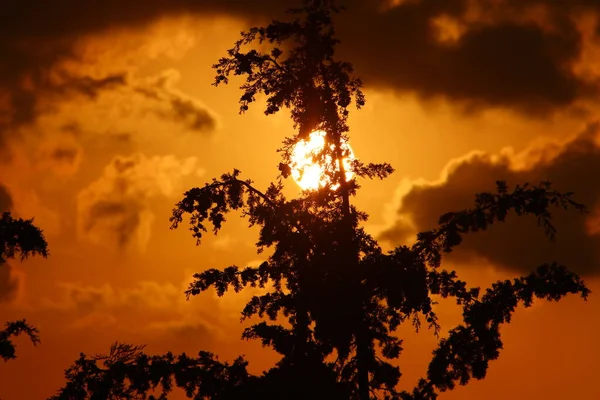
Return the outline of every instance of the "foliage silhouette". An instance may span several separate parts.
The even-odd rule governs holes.
[[[65,375],[68,384],[48,400],[144,399],[166,399],[168,394],[176,387],[183,389],[189,398],[229,400],[244,398],[279,399],[283,397],[287,399],[300,399],[305,397],[297,395],[297,390],[306,385],[292,379],[285,369],[273,369],[259,378],[251,375],[246,370],[247,362],[240,357],[230,363],[221,363],[215,355],[201,351],[196,358],[189,357],[184,353],[175,357],[171,352],[163,355],[148,356],[143,352],[144,346],[136,346],[117,342],[111,346],[109,353],[88,357],[82,353],[74,365],[66,370]],[[319,386],[321,392],[339,399],[339,388],[335,387]],[[313,382],[318,386],[327,376],[317,364]]]
[[[25,220],[21,218],[15,219],[12,217],[10,212],[4,212],[0,220],[0,265],[6,263],[8,259],[13,259],[18,255],[21,260],[24,260],[30,256],[39,255],[44,257],[48,257],[47,243],[42,231],[33,224],[33,219]]]
[[[188,397],[198,399],[227,398],[228,392],[235,391],[236,387],[246,383],[251,378],[246,370],[247,363],[240,358],[235,360],[232,364],[221,363],[210,353],[200,352],[196,358],[191,358],[183,354],[176,356],[170,353],[158,356],[148,356],[143,353],[143,346],[135,346],[128,344],[116,343],[111,346],[110,353],[87,357],[82,353],[74,365],[66,370],[65,374],[68,384],[50,399],[54,400],[89,399],[167,399],[166,395],[172,390],[174,381],[176,386],[184,389]]]
[[[0,221],[0,268],[6,268],[6,263],[9,259],[13,259],[18,256],[22,260],[33,255],[40,255],[44,257],[48,257],[47,243],[41,230],[33,224],[33,219],[27,220],[13,218],[10,212],[3,212]],[[16,336],[23,334],[29,337],[33,344],[36,345],[40,342],[37,329],[26,322],[26,320],[18,320],[20,321],[6,322],[4,330],[0,330],[0,357],[5,361],[16,358],[16,349],[14,344],[11,339]]]
[[[26,320],[19,320],[5,323],[5,329],[0,331],[0,357],[5,361],[16,358],[16,349],[11,339],[13,337],[23,334],[29,337],[32,343],[36,345],[41,342],[38,333],[39,333],[37,329],[26,322]]]
[[[349,202],[359,188],[357,178],[385,178],[394,171],[389,164],[351,164],[356,178],[346,180],[341,142],[347,140],[349,107],[353,102],[359,109],[365,102],[360,80],[352,76],[352,64],[334,59],[336,44],[332,15],[341,10],[328,0],[305,0],[303,8],[290,11],[292,22],[275,21],[266,27],[250,28],[216,65],[215,85],[226,84],[232,75],[244,76],[239,112],[244,113],[260,94],[266,99],[265,115],[273,114],[286,107],[298,134],[284,140],[278,179],[261,192],[236,169],[200,187],[189,190],[173,211],[172,228],[177,228],[189,216],[190,229],[198,244],[209,229],[217,235],[229,212],[239,210],[252,226],[259,226],[258,251],[271,250],[267,260],[258,266],[212,269],[196,274],[186,293],[189,298],[214,287],[219,297],[229,290],[238,292],[249,286],[264,288],[266,293],[253,297],[242,310],[242,319],[258,316],[264,320],[245,329],[243,339],[257,339],[283,356],[271,370],[258,377],[248,375],[240,358],[236,377],[212,375],[204,364],[181,381],[171,355],[164,370],[174,376],[178,386],[203,382],[214,389],[205,398],[220,398],[367,399],[377,396],[393,399],[435,399],[439,393],[484,377],[490,361],[497,359],[502,345],[498,328],[509,321],[518,304],[529,307],[535,298],[556,301],[571,293],[587,298],[589,291],[580,278],[555,262],[538,266],[530,275],[494,284],[484,292],[459,279],[456,272],[441,269],[442,256],[460,244],[464,235],[483,230],[513,214],[534,216],[551,240],[557,232],[551,222],[550,207],[586,209],[571,199],[572,194],[553,191],[548,181],[536,186],[517,186],[511,191],[505,182],[497,182],[497,192],[477,194],[473,209],[442,215],[437,228],[418,234],[415,245],[398,247],[386,253],[361,225],[368,217]],[[439,341],[426,375],[410,393],[396,390],[402,371],[389,361],[399,358],[403,341],[394,334],[402,323],[411,322],[418,331],[423,320],[437,336],[441,328],[431,296],[452,297],[463,310],[463,322]],[[160,380],[149,380],[148,356],[141,354],[125,362],[96,369],[98,359],[82,357],[67,373],[68,384],[85,399],[101,393],[119,398],[133,393],[144,397]],[[327,145],[313,159],[322,164],[329,179],[316,191],[303,191],[299,198],[288,200],[283,195],[284,181],[290,174],[290,155],[292,147],[314,130],[324,131]],[[124,365],[136,372],[142,367],[149,385],[144,386],[122,370]],[[269,47],[270,51],[244,50],[254,42]],[[187,394],[191,397],[203,398],[197,387]],[[104,382],[100,392],[88,382]],[[164,396],[171,388],[170,384],[162,387]],[[220,363],[220,372],[231,367]],[[212,354],[202,353],[213,362]]]

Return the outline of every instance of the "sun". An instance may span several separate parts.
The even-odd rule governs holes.
[[[313,131],[307,139],[300,141],[292,148],[290,160],[291,175],[295,182],[304,190],[315,190],[326,185],[330,182],[330,178],[325,174],[325,166],[319,164],[313,161],[313,157],[323,150],[325,145],[325,131]],[[346,179],[350,180],[354,175],[351,169],[351,163],[355,158],[351,147],[346,141],[342,141],[341,148],[348,154],[342,161],[346,175]],[[331,189],[335,189],[340,185],[333,185]]]

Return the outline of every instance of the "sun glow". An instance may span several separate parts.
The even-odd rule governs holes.
[[[318,155],[324,148],[325,144],[325,131],[314,131],[309,136],[308,140],[299,141],[293,148],[291,154],[291,161],[290,165],[292,177],[299,186],[304,190],[315,190],[326,185],[330,182],[330,178],[325,173],[326,166],[319,162],[315,162],[314,157]],[[342,149],[347,155],[342,161],[346,175],[346,179],[350,180],[354,175],[351,169],[351,162],[355,159],[354,154],[350,146],[347,142],[343,141],[341,145]],[[326,156],[325,164],[331,164],[331,156]],[[331,189],[335,189],[340,185],[333,185]],[[335,145],[331,145],[332,150]]]

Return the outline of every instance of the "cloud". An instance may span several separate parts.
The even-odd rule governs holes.
[[[173,156],[160,156],[148,157],[139,153],[129,157],[115,157],[105,169],[101,177],[80,192],[77,199],[78,217],[78,231],[81,238],[97,245],[124,250],[136,248],[140,251],[144,250],[150,238],[150,230],[155,218],[151,208],[152,201],[160,197],[171,196],[182,183],[183,178],[199,171],[196,158],[192,157],[184,160],[179,160]]]
[[[146,83],[137,87],[135,91],[146,98],[154,101],[163,106],[153,110],[158,117],[184,125],[188,130],[202,132],[211,131],[216,128],[216,119],[207,108],[191,97],[174,88],[174,84],[180,79],[180,75],[178,71],[170,69],[164,72],[158,76],[148,79]]]
[[[488,231],[467,235],[459,248],[448,256],[451,261],[472,262],[482,257],[498,266],[515,271],[526,272],[542,263],[553,261],[562,262],[578,273],[590,275],[600,273],[600,186],[596,179],[600,172],[599,124],[589,124],[586,129],[571,140],[562,144],[550,143],[516,154],[508,150],[498,155],[476,152],[449,164],[438,182],[423,182],[405,183],[405,189],[398,206],[398,219],[395,226],[382,234],[382,238],[398,245],[419,230],[423,231],[436,227],[439,216],[450,211],[459,211],[473,206],[475,194],[484,191],[495,191],[495,180],[505,180],[511,186],[524,183],[537,184],[542,181],[551,181],[555,189],[563,192],[572,191],[576,201],[585,204],[591,211],[590,215],[555,208],[553,221],[558,231],[555,244],[548,240],[533,218],[521,218],[511,215],[506,222],[492,226]]]
[[[9,302],[15,300],[18,296],[20,289],[21,280],[19,275],[9,263],[0,264],[0,303]]]
[[[9,137],[18,135],[20,127],[35,123],[39,115],[55,112],[62,99],[68,98],[72,99],[81,96],[90,99],[94,99],[103,91],[109,90],[126,85],[126,79],[124,74],[108,74],[99,78],[86,75],[78,75],[66,70],[52,71],[48,70],[46,75],[36,77],[27,73],[15,81],[10,80],[6,83],[0,78],[0,103],[3,111],[0,111],[0,144],[3,150]],[[3,51],[0,43],[0,57]],[[36,68],[44,68],[43,63]],[[0,76],[2,72],[0,67]],[[32,65],[32,69],[36,67]]]
[[[135,310],[139,309],[166,310],[172,309],[174,305],[185,299],[182,290],[169,283],[160,284],[152,281],[139,281],[135,287],[116,289],[107,283],[100,286],[84,285],[76,283],[60,283],[62,297],[57,301],[46,301],[46,307],[57,309],[75,310],[82,314],[88,314],[98,311],[108,311],[116,309],[125,309]]]
[[[29,0],[22,4],[13,3],[5,7],[0,17],[0,59],[4,60],[0,68],[0,140],[7,138],[15,127],[35,121],[46,104],[43,99],[49,96],[55,99],[73,96],[74,92],[94,98],[101,90],[127,85],[126,71],[110,71],[105,68],[94,68],[93,59],[99,57],[86,51],[86,44],[95,37],[109,35],[116,29],[141,29],[166,17],[198,13],[210,15],[225,11],[228,6],[247,11],[254,9],[250,4],[240,6],[237,1],[227,2],[177,0],[168,2],[153,0],[124,7],[122,2],[114,0],[83,6],[76,1],[65,0],[59,5],[37,0]],[[193,105],[180,99],[174,101],[177,111]],[[120,61],[113,59],[114,64],[120,65]],[[171,41],[171,46],[178,43]]]
[[[13,201],[11,196],[6,187],[1,184],[0,185],[0,213],[11,210],[13,206]]]
[[[180,76],[179,72],[171,69],[157,75],[146,77],[138,77],[133,72],[123,85],[107,89],[84,101],[67,97],[57,99],[51,106],[52,113],[47,110],[39,113],[33,123],[10,130],[11,137],[10,148],[12,152],[11,165],[25,164],[43,173],[49,171],[57,175],[72,176],[78,172],[83,163],[94,159],[99,153],[131,151],[136,142],[142,142],[154,139],[152,135],[164,136],[165,132],[172,136],[181,133],[194,133],[209,134],[217,128],[217,119],[213,112],[195,98],[178,90],[175,85]],[[43,103],[49,102],[49,98],[44,98]],[[33,154],[32,158],[22,154]],[[89,158],[84,160],[84,154]]]
[[[199,302],[188,302],[183,292],[190,281],[186,280],[180,287],[169,282],[161,283],[154,281],[141,281],[130,287],[115,287],[108,283],[98,286],[69,282],[59,283],[58,295],[54,299],[44,298],[39,306],[47,312],[69,314],[69,328],[80,329],[116,326],[132,332],[144,332],[156,338],[174,336],[180,339],[209,338],[222,329],[222,321],[204,312],[205,307]],[[211,303],[211,310],[219,306]],[[214,302],[215,298],[207,300]]]
[[[436,1],[425,0],[404,2],[385,11],[375,2],[355,1],[347,18],[342,20],[339,30],[345,44],[343,55],[352,60],[368,84],[405,93],[415,93],[424,99],[442,97],[472,109],[491,107],[507,108],[523,112],[544,115],[556,108],[571,105],[586,91],[597,92],[595,85],[575,75],[570,67],[581,56],[582,44],[581,32],[573,19],[580,8],[592,15],[597,15],[597,6],[585,1],[561,2],[544,2],[535,0],[466,2],[461,0]]]
[[[214,336],[216,332],[212,326],[207,325],[205,321],[192,321],[184,319],[172,319],[170,320],[162,321],[149,324],[147,328],[151,332],[160,336],[175,336],[179,341],[192,342],[198,340],[198,338],[208,338]]]
[[[0,303],[12,301],[18,297],[21,285],[21,275],[8,263],[0,264]],[[0,213],[13,210],[13,200],[8,190],[4,185],[0,184]]]
[[[544,115],[558,107],[569,106],[581,97],[597,93],[596,77],[575,75],[573,67],[586,51],[580,18],[598,16],[599,3],[591,0],[558,1],[534,0],[484,0],[475,2],[462,0],[427,0],[415,1],[381,0],[347,0],[348,11],[339,17],[338,33],[344,44],[341,54],[355,64],[368,85],[389,89],[402,93],[415,93],[424,98],[445,98],[469,108],[500,107]],[[69,0],[61,1],[60,6],[40,0],[31,0],[7,5],[0,16],[0,59],[7,60],[0,68],[0,102],[6,112],[0,116],[0,121],[16,123],[33,120],[38,112],[40,93],[64,93],[66,89],[92,96],[109,85],[125,85],[126,79],[122,72],[84,73],[67,67],[82,61],[82,41],[109,34],[117,29],[141,29],[154,22],[183,15],[204,17],[225,16],[245,19],[252,23],[279,16],[285,8],[298,6],[301,1],[177,0],[167,1],[153,0],[123,6],[121,1],[111,0],[90,4]],[[188,100],[171,98],[172,111],[191,122],[196,109],[194,103]],[[591,43],[596,41],[598,29],[594,25],[590,37]]]
[[[155,20],[148,20],[136,31],[132,27],[107,24],[116,28],[105,31],[82,30],[67,36],[58,35],[50,26],[45,34],[36,35],[31,31],[15,30],[0,36],[0,58],[7,60],[0,69],[0,162],[12,161],[15,150],[14,145],[30,137],[39,138],[40,134],[54,134],[51,127],[44,124],[48,119],[61,120],[60,123],[80,123],[88,128],[91,124],[84,120],[91,117],[87,110],[94,107],[99,114],[112,110],[112,117],[91,128],[102,130],[109,125],[118,125],[121,118],[116,118],[128,113],[127,107],[133,104],[136,118],[147,118],[149,112],[158,118],[184,126],[186,130],[209,132],[217,125],[213,114],[194,98],[174,88],[175,74],[152,80],[136,79],[136,74],[148,61],[164,55],[174,58],[179,57],[194,44],[194,35],[187,20],[164,22],[159,18]],[[75,112],[68,113],[68,108],[76,108]],[[146,96],[142,94],[140,89],[145,89]]]
[[[50,170],[59,175],[71,176],[77,172],[83,160],[83,146],[71,135],[59,134],[55,133],[54,135],[48,135],[47,140],[42,140],[39,145],[39,153],[36,162],[39,169],[43,170]]]

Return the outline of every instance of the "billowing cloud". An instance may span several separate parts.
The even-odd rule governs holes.
[[[20,162],[41,171],[48,171],[65,176],[73,176],[84,162],[84,155],[92,158],[103,150],[114,152],[131,151],[134,137],[146,141],[153,135],[176,135],[180,133],[196,133],[207,134],[216,130],[217,120],[215,114],[195,98],[184,93],[174,86],[180,77],[178,71],[171,69],[162,73],[146,77],[135,77],[134,73],[123,85],[105,90],[93,98],[83,101],[64,100],[55,102],[52,107],[52,111],[38,115],[35,122],[12,131],[20,140],[11,142],[13,152],[12,165],[17,164],[16,153],[21,153]],[[32,154],[29,157],[21,154]]]
[[[154,109],[155,114],[161,118],[181,124],[191,131],[205,132],[214,130],[216,126],[216,122],[215,118],[207,108],[191,97],[186,95],[172,86],[180,79],[180,73],[174,70],[167,70],[157,77],[149,78],[146,83],[135,88],[135,91],[145,97],[158,103],[159,107]]]
[[[141,28],[170,15],[174,16],[198,12],[213,15],[219,10],[224,11],[226,7],[222,2],[177,0],[172,2],[154,1],[125,7],[118,1],[108,1],[96,6],[89,4],[83,7],[76,2],[68,0],[49,6],[46,2],[33,0],[22,4],[8,4],[0,17],[0,59],[5,60],[0,67],[0,139],[5,139],[10,135],[14,135],[14,129],[20,125],[33,122],[50,102],[40,100],[50,96],[54,100],[79,94],[95,97],[100,91],[126,85],[127,81],[126,71],[106,67],[94,68],[93,59],[85,48],[87,40],[110,33],[112,29],[124,29]],[[180,99],[173,101],[175,111],[189,114],[192,103]],[[248,4],[242,9],[251,10],[252,6]],[[82,69],[82,64],[91,64]],[[114,64],[123,67],[120,62]]]
[[[39,77],[28,75],[21,77],[19,82],[10,80],[7,83],[0,79],[0,105],[2,109],[0,113],[0,148],[4,153],[6,140],[13,136],[18,136],[20,126],[36,123],[38,115],[55,111],[58,103],[64,98],[71,98],[75,96],[83,96],[90,99],[95,99],[100,92],[120,87],[126,84],[125,76],[121,74],[111,74],[98,78],[86,75],[73,75],[69,72],[60,71],[55,75]],[[0,66],[0,75],[5,75]],[[0,54],[2,54],[2,46],[0,41]],[[42,103],[40,99],[46,99]],[[42,63],[39,67],[44,68]]]
[[[398,213],[399,219],[395,226],[381,236],[395,244],[399,244],[418,231],[427,230],[436,227],[439,216],[450,211],[458,211],[474,206],[474,194],[485,191],[495,191],[495,181],[504,180],[511,186],[524,183],[537,184],[542,181],[551,181],[556,190],[565,192],[573,191],[575,200],[586,205],[592,211],[588,214],[554,209],[553,221],[558,231],[555,243],[548,240],[533,218],[521,218],[511,215],[506,222],[492,226],[488,231],[467,235],[457,250],[449,255],[450,259],[461,261],[472,261],[481,256],[496,265],[513,270],[528,271],[542,263],[553,261],[564,263],[575,271],[584,274],[600,274],[600,186],[596,178],[600,173],[600,149],[598,132],[599,124],[590,124],[584,131],[563,145],[551,144],[540,146],[518,154],[508,151],[498,155],[475,153],[450,163],[439,182],[406,184],[405,194],[401,197]]]
[[[176,58],[193,44],[193,36],[185,23],[168,25],[158,20],[147,20],[141,31],[115,25],[115,29],[101,32],[85,31],[64,37],[49,29],[45,36],[17,30],[0,36],[0,57],[7,60],[0,68],[0,162],[10,161],[15,149],[14,144],[25,138],[35,137],[39,141],[43,135],[55,135],[58,131],[52,131],[53,124],[78,124],[98,130],[120,130],[120,120],[128,115],[138,119],[147,118],[150,113],[156,118],[180,125],[189,131],[208,132],[215,128],[216,122],[213,114],[196,99],[176,89],[174,84],[178,78],[176,73],[163,74],[156,78],[138,78],[137,70],[146,62],[163,54]],[[111,113],[110,118],[94,125],[85,121],[91,119],[88,110],[92,108],[99,114]],[[69,169],[63,161],[59,169],[64,172]],[[48,119],[54,120],[47,126]]]
[[[339,34],[345,45],[342,54],[356,64],[358,70],[368,84],[404,92],[416,93],[426,98],[437,97],[447,98],[472,108],[494,106],[541,114],[558,107],[570,105],[582,96],[597,93],[597,76],[582,76],[575,73],[573,67],[581,58],[586,47],[580,19],[598,16],[598,2],[587,0],[562,1],[524,0],[485,0],[481,1],[443,0],[398,1],[394,0],[350,0],[345,3],[349,10],[339,18]],[[175,0],[167,2],[155,0],[125,7],[117,0],[82,5],[72,0],[63,0],[59,6],[39,0],[32,0],[8,5],[0,17],[0,59],[7,60],[0,69],[0,102],[5,102],[11,115],[0,116],[0,120],[27,121],[34,117],[39,93],[45,90],[56,92],[68,87],[82,93],[93,94],[97,85],[122,84],[123,75],[73,75],[71,69],[59,70],[55,67],[79,59],[78,47],[83,39],[118,28],[137,28],[169,16],[188,15],[207,16],[224,15],[256,21],[281,15],[279,9],[300,5],[300,1],[284,0],[274,3],[269,0],[249,1],[227,0]],[[47,77],[65,76],[62,86]],[[590,40],[597,41],[597,28],[593,25]],[[174,105],[175,109],[187,109],[190,103]]]
[[[461,0],[436,1],[425,0],[421,1],[404,1],[383,11],[377,2],[355,2],[354,9],[339,29],[347,46],[343,54],[354,62],[367,83],[402,92],[413,92],[424,98],[440,97],[450,99],[471,108],[504,107],[521,111],[543,113],[557,107],[571,105],[585,90],[592,90],[588,83],[574,75],[570,67],[579,58],[582,45],[581,31],[572,19],[578,6],[584,8],[590,6],[589,2],[496,1],[469,2]]]
[[[183,177],[201,173],[197,166],[196,157],[180,160],[172,156],[160,156],[148,157],[139,153],[129,157],[115,157],[105,169],[103,176],[81,191],[77,198],[78,214],[78,230],[81,237],[89,242],[111,248],[127,249],[133,246],[143,252],[150,237],[150,229],[155,218],[151,208],[151,200],[170,195],[181,185]]]

